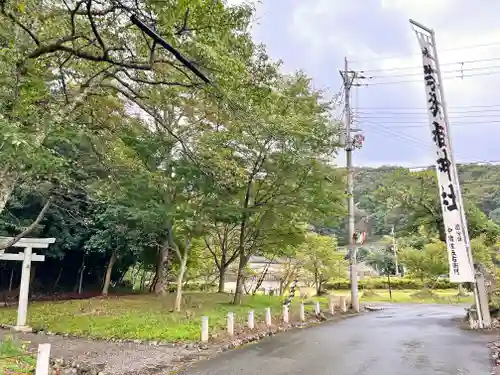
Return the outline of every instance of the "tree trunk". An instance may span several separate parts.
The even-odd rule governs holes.
[[[226,270],[221,261],[221,267],[219,267],[219,278],[218,289],[218,293],[224,293],[225,291],[225,276]]]
[[[267,275],[269,269],[270,263],[270,261],[266,266],[264,270],[259,277],[253,291],[254,296],[263,283]]]
[[[141,276],[140,285],[140,289],[141,291],[144,290],[145,286],[146,278],[146,273],[147,273],[146,269],[143,269],[142,275]]]
[[[53,286],[53,290],[55,291],[58,286],[59,283],[62,276],[63,270],[64,268],[65,267],[61,266],[57,277],[55,282]]]
[[[82,294],[83,289],[83,285],[84,273],[86,267],[83,261],[79,276],[78,290],[78,294]]]
[[[85,258],[86,254],[84,252],[83,254],[81,264],[78,271],[77,278],[75,283],[74,290],[76,292],[78,292],[78,294],[81,294],[81,285],[83,278],[83,273],[86,267],[85,266]]]
[[[109,260],[106,272],[102,293],[103,296],[107,296],[108,294],[110,284],[111,280],[111,276],[113,268],[114,265],[117,259],[118,252],[115,249],[112,253],[110,260]]]
[[[35,277],[36,273],[36,269],[37,269],[36,265],[32,262],[31,264],[29,288],[29,300],[31,300],[34,292],[33,284],[34,284]]]
[[[161,248],[159,252],[158,257],[156,268],[156,285],[154,286],[154,290],[156,294],[165,295],[168,291],[168,277],[167,273],[169,264],[169,254],[170,246],[172,239],[168,238],[164,243]],[[168,237],[170,237],[170,229],[169,231]]]
[[[8,168],[3,168],[5,169],[0,170],[0,213],[2,213],[10,198],[14,190],[17,179],[17,175],[12,172],[10,172]]]
[[[149,285],[149,292],[153,292],[155,290],[158,280],[158,270],[156,270],[152,280],[150,284]]]
[[[132,288],[133,292],[136,288],[136,285],[138,277],[138,275],[140,271],[140,267],[136,267],[138,266],[136,265],[135,264],[132,270],[131,276]]]
[[[318,270],[315,266],[314,275],[314,281],[316,289],[316,294],[320,296],[321,288],[319,277]]]
[[[176,295],[174,309],[176,311],[181,311],[182,296],[183,280],[186,269],[187,258],[187,254],[185,254],[180,261],[180,265],[179,272],[177,278],[177,282]]]
[[[388,287],[390,299],[392,300],[392,289],[390,275],[388,272],[387,276],[388,282]]]
[[[241,304],[243,291],[243,285],[245,281],[245,279],[244,270],[247,262],[243,247],[240,250],[239,264],[238,267],[237,280],[235,294],[233,300],[233,304]]]
[[[11,271],[9,283],[9,289],[8,289],[10,293],[12,291],[12,287],[14,275],[14,268],[12,268]]]

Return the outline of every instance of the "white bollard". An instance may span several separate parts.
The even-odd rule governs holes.
[[[315,313],[316,315],[320,315],[321,311],[320,307],[320,303],[318,302],[316,302],[315,307]]]
[[[272,325],[271,314],[271,308],[267,307],[265,311],[265,323],[268,327]]]
[[[328,299],[329,310],[330,314],[334,315],[335,311],[335,306],[333,298],[333,296],[329,296]]]
[[[234,313],[230,312],[229,312],[227,316],[227,331],[230,336],[233,336],[234,334]]]
[[[209,320],[208,316],[203,316],[202,319],[201,338],[201,342],[208,342],[209,338]]]
[[[254,311],[249,311],[248,316],[248,328],[250,329],[254,329]]]
[[[289,323],[289,310],[287,305],[283,305],[283,322],[285,323]]]
[[[300,321],[303,322],[305,321],[305,310],[304,303],[301,303],[300,306]]]
[[[345,313],[347,310],[346,297],[344,296],[340,296],[339,299],[340,311]]]
[[[47,343],[43,344],[39,344],[38,349],[37,355],[35,375],[48,375],[49,373],[49,366],[50,354],[51,344]]]

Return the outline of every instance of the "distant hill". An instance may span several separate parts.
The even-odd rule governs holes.
[[[500,225],[500,165],[484,164],[463,164],[458,166],[459,178],[463,194],[465,199],[473,202],[495,222]],[[354,176],[355,184],[354,190],[355,200],[358,205],[356,222],[359,223],[363,216],[376,212],[378,208],[377,203],[373,198],[373,194],[376,189],[381,186],[385,177],[400,168],[393,166],[388,167],[370,168],[356,168]],[[379,221],[370,220],[367,227],[370,235],[376,237],[389,233],[390,227],[384,223]],[[328,230],[338,236],[340,246],[345,244],[347,221],[337,228]],[[435,169],[431,165],[428,169]],[[417,170],[422,170],[427,168],[420,168]]]

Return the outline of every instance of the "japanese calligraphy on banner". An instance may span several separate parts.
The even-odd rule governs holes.
[[[455,283],[468,282],[475,282],[475,276],[469,255],[468,242],[463,226],[465,222],[461,205],[460,192],[456,167],[452,161],[450,142],[448,128],[443,111],[442,102],[439,87],[440,83],[437,71],[438,67],[435,61],[433,46],[426,35],[417,33],[418,39],[422,53],[424,77],[432,139],[435,146],[437,179],[445,229],[450,271],[450,281]]]

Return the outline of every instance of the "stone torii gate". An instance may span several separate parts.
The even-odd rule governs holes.
[[[5,253],[4,250],[0,251],[0,260],[18,261],[22,261],[22,269],[19,295],[17,321],[13,329],[17,331],[27,332],[32,330],[26,324],[29,293],[31,263],[34,261],[44,262],[46,256],[33,253],[32,248],[48,248],[50,244],[55,243],[55,238],[22,238],[13,244],[12,247],[17,247],[24,248],[24,252],[20,253]],[[15,239],[10,237],[0,237],[0,243],[8,243]]]

